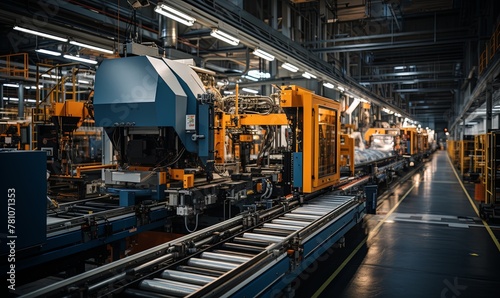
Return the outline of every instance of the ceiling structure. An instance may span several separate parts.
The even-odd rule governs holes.
[[[50,59],[58,63],[69,63],[64,57],[48,56],[34,50],[45,49],[98,61],[125,55],[124,44],[128,42],[128,50],[139,43],[138,51],[144,50],[175,59],[194,59],[198,66],[214,71],[219,81],[227,84],[226,90],[234,88],[235,84],[265,92],[270,90],[270,85],[297,83],[321,93],[339,95],[338,85],[344,87],[346,94],[367,99],[417,120],[423,125],[440,129],[457,123],[470,115],[472,110],[484,104],[485,91],[479,92],[472,102],[467,102],[466,93],[479,79],[479,58],[496,27],[500,6],[499,1],[433,0],[228,0],[205,0],[165,1],[166,4],[196,19],[191,27],[161,16],[154,11],[158,1],[134,0],[101,1],[97,0],[5,0],[0,13],[0,34],[5,42],[0,45],[0,55],[25,52],[29,54],[30,66]],[[68,38],[66,43],[13,30],[14,25]],[[241,39],[238,45],[231,45],[215,38],[210,34],[215,27]],[[277,57],[272,63],[252,53],[257,47]],[[114,50],[113,54],[75,45],[74,41]],[[285,61],[299,67],[301,71],[294,73],[281,67]],[[265,74],[257,82],[248,77],[249,71]],[[497,74],[493,74],[488,85],[494,89],[497,85]],[[301,75],[305,71],[315,75],[316,79],[308,80]],[[321,83],[332,83],[337,89],[329,90]]]

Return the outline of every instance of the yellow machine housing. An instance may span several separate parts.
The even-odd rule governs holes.
[[[340,165],[338,161],[340,154],[340,110],[340,103],[331,99],[317,95],[310,91],[294,85],[282,89],[281,95],[281,104],[282,108],[287,109],[287,115],[297,115],[297,126],[295,136],[295,152],[302,152],[303,156],[303,182],[302,191],[305,193],[310,193],[339,183],[340,177]]]

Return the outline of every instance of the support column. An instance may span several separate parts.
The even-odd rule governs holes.
[[[20,120],[24,120],[24,85],[21,83],[19,83],[18,88],[18,119]]]
[[[492,92],[492,86],[491,82],[488,82],[486,88],[486,132],[490,131],[492,128]]]

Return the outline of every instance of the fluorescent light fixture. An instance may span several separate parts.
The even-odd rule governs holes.
[[[9,98],[7,97],[3,97],[3,100],[6,101],[8,100],[13,101],[19,101],[19,99],[17,98],[12,98],[14,97]],[[24,102],[30,102],[34,103],[37,101],[34,99],[26,99],[25,97]]]
[[[345,90],[345,88],[341,86],[338,86],[338,90],[342,91],[343,93]]]
[[[300,69],[299,68],[289,63],[286,63],[286,62],[282,64],[281,67],[288,70],[292,72],[296,72]]]
[[[332,83],[326,82],[322,84],[324,85],[322,86],[332,89],[334,88],[334,85]]]
[[[211,36],[223,41],[231,45],[235,46],[239,44],[239,39],[236,38],[228,34],[217,29],[213,29],[210,34]]]
[[[47,78],[55,79],[59,79],[62,77],[60,76],[48,74],[43,74],[40,76]]]
[[[313,79],[317,78],[316,76],[307,72],[305,72],[301,75],[304,77],[308,79],[315,78]]]
[[[64,55],[63,57],[67,59],[73,60],[81,62],[93,64],[97,64],[98,63],[97,61],[84,58],[76,56],[68,55]]]
[[[402,70],[406,69],[406,66],[396,66],[395,65],[394,70]]]
[[[242,79],[243,78],[253,81],[258,81],[259,79],[252,76],[246,75],[242,75]]]
[[[17,26],[14,26],[14,30],[20,31],[31,34],[59,41],[63,42],[67,42],[69,40],[66,38],[64,38],[49,34],[33,30]]]
[[[162,3],[161,3],[156,6],[154,10],[158,13],[176,21],[183,24],[187,26],[192,26],[196,20],[196,19],[177,10],[173,8]]]
[[[271,77],[270,73],[258,71],[260,70],[252,70],[248,71],[247,75],[253,77],[253,78],[262,79],[269,79]]]
[[[86,80],[82,80],[80,79],[79,78],[78,83],[83,84],[91,84],[91,82]]]
[[[4,87],[18,88],[20,86],[18,84],[14,84],[6,83],[8,84],[3,84]]]
[[[219,87],[225,86],[225,83],[221,81],[219,81],[215,84],[218,86],[221,86]]]
[[[25,89],[37,89],[37,87],[35,86],[25,86]],[[43,85],[39,85],[39,88],[43,88]]]
[[[397,117],[401,117],[401,114],[399,113],[395,113],[393,114]]]
[[[259,92],[259,91],[247,88],[242,88],[241,90],[244,92],[255,94],[258,94]]]
[[[232,91],[226,91],[225,89],[224,94],[227,95],[231,95],[235,93]]]
[[[61,56],[61,53],[59,52],[43,49],[36,49],[35,51],[40,53],[50,55],[57,56]]]
[[[272,61],[276,58],[274,56],[260,49],[255,49],[253,52],[253,54],[264,59],[268,61]]]
[[[478,122],[472,121],[468,122],[467,121],[465,125],[473,125],[478,124]]]
[[[70,41],[69,43],[73,45],[79,46],[79,47],[91,49],[102,52],[110,54],[114,54],[114,51],[107,49],[101,48],[99,47],[86,44],[75,41]]]

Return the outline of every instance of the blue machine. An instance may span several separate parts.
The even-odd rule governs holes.
[[[137,56],[124,59],[105,60],[99,68],[96,74],[94,104],[96,125],[105,127],[110,134],[110,128],[124,127],[143,128],[151,129],[153,133],[159,127],[169,127],[173,128],[188,152],[196,153],[205,163],[209,155],[209,146],[212,141],[209,132],[210,123],[206,112],[200,106],[198,98],[205,94],[203,84],[197,74],[185,64],[166,59],[161,59],[144,56]]]

